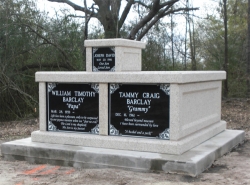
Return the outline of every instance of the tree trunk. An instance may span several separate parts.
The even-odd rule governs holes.
[[[187,12],[186,15],[186,22],[185,26],[186,24],[185,29],[185,42],[184,40],[185,44],[184,57],[184,70],[187,70],[187,38],[188,26],[189,12]],[[186,0],[186,8],[190,7],[189,6],[189,0]]]
[[[192,70],[195,70],[193,71],[197,70],[196,64],[195,51],[195,47],[194,36],[194,32],[193,34],[191,33],[195,31],[193,30],[191,30],[191,21],[190,19],[188,20],[189,24],[189,35],[190,43],[191,59],[191,64],[192,64],[191,66]]]
[[[113,21],[112,18],[111,18],[107,16],[106,19],[105,24],[103,24],[105,33],[105,38],[119,38],[120,36],[120,34],[116,32],[118,31],[116,28],[116,22]],[[115,32],[113,31],[116,30]]]
[[[106,9],[100,9],[99,11],[100,17],[99,19],[101,23],[103,26],[105,33],[105,38],[118,38],[120,37],[119,30],[118,28],[117,30],[118,17],[114,15],[113,16],[109,9],[105,10]]]
[[[185,42],[184,40],[185,44],[184,42],[185,47],[184,52],[184,70],[187,70],[187,64],[186,66],[187,60],[187,30],[188,26],[189,12],[187,12],[186,17],[186,22],[185,26],[186,24],[185,29]],[[188,0],[186,0],[186,6],[187,8],[189,3]]]
[[[193,31],[192,29],[192,34],[193,48],[193,60],[194,68],[192,69],[197,70],[197,66],[196,55],[196,44],[195,35],[194,22],[192,21],[193,24],[192,25]]]
[[[248,0],[248,41],[247,56],[247,97],[250,98],[250,0]]]
[[[173,30],[174,26],[173,19],[173,15],[171,15],[171,51],[172,57],[173,71],[175,67],[174,49],[174,28]]]
[[[87,40],[88,38],[88,25],[89,19],[88,14],[85,13],[85,21],[84,34],[84,40]],[[84,6],[87,7],[87,3],[86,0],[84,0]]]
[[[225,57],[224,62],[224,70],[225,70],[227,74],[226,75],[226,80],[224,82],[224,97],[228,97],[228,36],[227,21],[228,23],[227,14],[227,0],[223,0],[224,17],[224,30],[225,28],[224,35],[224,43],[225,41],[224,50],[225,50],[224,53]]]
[[[121,1],[113,0],[95,0],[95,1],[98,5],[99,6],[98,19],[101,23],[103,26],[105,33],[105,38],[118,38],[120,37],[118,25],[119,17],[119,12],[121,4]]]

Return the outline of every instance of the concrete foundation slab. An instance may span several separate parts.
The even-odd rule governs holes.
[[[32,142],[30,138],[13,141],[2,144],[1,149],[2,155],[5,160],[25,160],[32,163],[48,163],[56,165],[72,166],[82,168],[120,168],[128,170],[143,171],[143,172],[158,171],[173,173],[179,173],[192,176],[196,176],[211,166],[214,161],[215,160],[231,150],[235,146],[243,141],[245,136],[245,132],[237,130],[226,130],[188,151],[180,155],[173,155],[147,152],[143,152],[123,150],[109,149],[99,148],[68,145]]]

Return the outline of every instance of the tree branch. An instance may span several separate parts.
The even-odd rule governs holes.
[[[167,11],[166,14],[165,12],[163,16],[169,15],[170,14],[174,14],[175,12],[186,11],[190,11],[199,10],[199,8],[178,8],[178,9]]]
[[[170,1],[165,2],[161,4],[160,3],[160,8],[164,8],[163,7],[171,5],[171,6],[177,2],[181,0],[172,0]]]
[[[132,40],[136,39],[135,38],[136,33],[138,33],[138,31],[146,25],[149,21],[153,19],[156,14],[157,14],[160,9],[160,0],[154,0],[153,4],[152,9],[150,9],[149,13],[144,18],[140,20],[138,24],[132,29],[128,37],[127,38]]]
[[[64,63],[59,64],[58,63],[56,67],[55,64],[46,63],[40,64],[34,63],[36,64],[30,64],[26,65],[19,69],[19,71],[25,71],[31,69],[40,69],[41,67],[50,68],[56,68],[54,67],[58,68],[58,66],[62,68],[64,68],[68,70],[71,70],[68,65],[62,64]]]
[[[85,18],[87,16],[80,16],[72,14],[70,14],[66,16],[66,18],[70,17],[77,18]]]
[[[198,8],[183,8],[173,9],[175,10],[170,9],[173,5],[175,3],[180,0],[172,0],[170,4],[170,2],[164,4],[167,4],[165,8],[159,11],[152,19],[148,25],[145,24],[139,28],[139,26],[142,22],[140,21],[137,25],[138,27],[134,30],[132,30],[137,32],[132,32],[131,30],[130,36],[129,34],[128,39],[133,39],[135,38],[135,34],[144,26],[146,25],[146,26],[140,34],[138,35],[136,40],[141,40],[146,34],[159,20],[167,15],[172,14],[176,12],[185,11],[191,11],[200,9]]]
[[[33,102],[38,103],[33,97],[22,90],[20,88],[13,80],[9,78],[6,74],[2,73],[1,75],[1,79],[0,77],[2,84],[3,84],[7,86],[9,88],[20,93],[21,94],[31,99]],[[15,103],[15,101],[12,102]],[[15,100],[14,98],[13,100]],[[10,94],[11,96],[11,93]]]
[[[160,11],[153,19],[139,35],[136,40],[140,41],[145,35],[149,30],[150,29],[159,21],[159,19],[163,17],[165,11],[167,11],[171,6],[172,5],[168,5],[165,9]]]
[[[134,2],[148,9],[152,8],[150,7],[152,6],[147,5],[139,0],[137,0]]]
[[[28,27],[31,31],[37,35],[49,44],[50,44],[59,50],[64,57],[65,59],[65,61],[71,70],[75,71],[76,70],[70,63],[67,55],[64,50],[62,50],[59,46],[55,44],[39,33],[35,30],[29,25],[27,24],[21,23],[21,25]]]
[[[119,21],[118,30],[120,30],[120,29],[124,23],[130,10],[132,5],[135,3],[134,0],[129,0],[125,8],[124,9],[124,10]]]
[[[80,6],[74,3],[69,0],[49,0],[47,1],[61,3],[65,3],[72,7],[74,10],[79,11],[85,12],[87,14],[91,14],[92,12],[92,16],[95,17],[97,16],[96,13],[95,13],[91,11],[85,7]]]

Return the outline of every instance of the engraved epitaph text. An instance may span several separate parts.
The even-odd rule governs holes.
[[[47,83],[47,131],[62,131],[85,132],[89,133],[98,134],[99,132],[99,88],[98,84],[78,84],[56,83]]]

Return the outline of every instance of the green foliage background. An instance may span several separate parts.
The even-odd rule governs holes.
[[[81,70],[85,70],[85,57],[83,43],[83,37],[81,25],[69,17],[63,16],[58,16],[51,18],[46,14],[39,11],[34,2],[27,0],[0,0],[0,106],[0,121],[17,119],[38,116],[38,85],[35,81],[34,76],[36,71],[58,71]]]
[[[246,97],[247,92],[247,88],[246,84],[247,76],[246,70],[247,62],[247,16],[248,16],[247,12],[248,2],[245,0],[229,0],[227,5],[228,17],[228,60],[229,58],[228,67],[228,75],[229,97]],[[210,15],[206,21],[199,21],[197,24],[197,40],[199,47],[197,47],[197,56],[201,58],[205,70],[224,70],[224,38],[223,15],[223,9],[222,4],[219,4],[217,9],[218,15]]]

